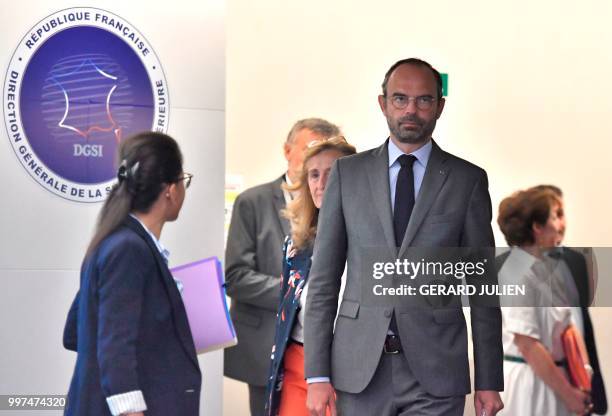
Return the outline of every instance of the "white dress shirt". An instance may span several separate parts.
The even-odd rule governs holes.
[[[412,166],[413,170],[415,198],[415,202],[418,196],[432,149],[432,142],[430,139],[425,145],[410,154],[417,158],[416,159]],[[390,138],[388,143],[389,171],[389,180],[392,210],[394,210],[395,196],[397,180],[401,167],[398,158],[404,154],[401,149],[400,150]]]

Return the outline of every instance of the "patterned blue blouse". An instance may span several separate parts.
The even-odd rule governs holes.
[[[307,280],[311,265],[312,245],[299,251],[293,248],[293,243],[290,237],[286,237],[283,247],[283,263],[281,279],[281,294],[280,303],[277,315],[275,339],[272,350],[266,394],[267,398],[265,416],[277,416],[279,408],[283,379],[283,359],[300,307],[300,298]]]

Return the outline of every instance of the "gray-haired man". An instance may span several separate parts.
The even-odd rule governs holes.
[[[279,298],[283,238],[290,232],[288,222],[279,214],[291,196],[280,187],[284,182],[293,183],[298,179],[307,145],[313,141],[326,139],[341,134],[338,126],[319,118],[310,118],[297,121],[290,131],[284,144],[284,154],[288,164],[286,173],[271,182],[248,189],[239,195],[234,205],[225,254],[226,267],[227,293],[232,299],[230,313],[237,331],[238,345],[225,350],[224,363],[224,374],[228,377],[248,383],[251,416],[263,415],[265,403],[265,392],[271,348],[274,339],[275,321]]]

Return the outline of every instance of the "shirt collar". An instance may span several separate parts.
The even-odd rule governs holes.
[[[139,223],[151,238],[159,252],[164,259],[167,264],[168,262],[170,253],[159,241],[155,236],[145,225],[139,218],[131,213],[129,215]]]
[[[538,261],[538,258],[533,255],[524,249],[520,247],[516,247],[513,251],[513,255],[518,259],[528,265],[530,268],[532,264]]]
[[[293,184],[289,176],[288,171],[286,174],[285,172],[284,179],[288,186],[292,186]]]
[[[298,191],[294,191],[290,192],[283,188],[283,193],[285,200],[286,204],[287,204],[293,200],[297,195]],[[289,176],[288,171],[284,176],[284,180],[287,185],[287,186],[291,187],[294,185]]]
[[[416,157],[416,161],[426,168],[432,149],[432,140],[430,139],[427,143],[415,151],[410,154]],[[388,166],[391,167],[404,152],[389,138],[388,143],[388,153],[389,157]]]
[[[559,259],[563,256],[564,252],[564,250],[563,246],[556,246],[558,247],[553,247],[548,250],[545,254],[549,257],[557,259]]]
[[[518,247],[512,247],[510,255],[504,264],[507,263],[514,276],[521,276],[527,274],[529,270],[533,268],[537,264],[542,263],[542,261],[528,252],[522,248]]]

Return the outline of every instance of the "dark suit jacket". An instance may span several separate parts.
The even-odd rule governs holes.
[[[107,397],[136,390],[142,391],[148,408],[146,415],[198,415],[201,383],[201,374],[182,299],[164,260],[150,237],[137,221],[129,216],[122,225],[102,242],[89,257],[84,260],[81,271],[80,289],[70,309],[64,333],[64,347],[77,352],[77,360],[68,395],[65,411],[65,415],[111,415],[106,401]]]
[[[597,414],[605,414],[608,408],[606,392],[604,383],[599,363],[593,327],[588,309],[590,302],[590,292],[588,271],[585,257],[579,252],[569,248],[564,247],[561,252],[561,259],[566,262],[570,271],[579,295],[579,304],[582,313],[584,328],[584,339],[591,365],[593,369],[592,384],[592,392],[593,412]],[[495,261],[496,269],[499,271],[510,254],[510,251],[503,253],[496,257]]]
[[[278,307],[283,238],[290,232],[287,220],[281,217],[280,212],[286,205],[281,187],[283,180],[282,176],[274,181],[248,189],[239,195],[234,204],[225,253],[227,294],[231,299],[230,314],[235,326],[239,345],[224,350],[224,375],[257,386],[265,386],[267,381],[270,349],[274,338],[275,318]]]
[[[280,395],[284,374],[284,355],[290,340],[300,307],[300,301],[304,288],[307,282],[311,265],[312,247],[308,247],[298,251],[292,248],[291,238],[287,237],[283,250],[283,264],[281,280],[280,303],[276,319],[276,329],[270,362],[268,381],[266,393],[266,416],[277,416],[280,404]]]
[[[368,386],[380,359],[391,318],[395,314],[403,351],[414,376],[425,390],[435,396],[449,396],[464,395],[470,391],[466,322],[460,304],[446,307],[415,310],[395,306],[388,297],[386,305],[362,304],[362,282],[373,277],[363,270],[362,260],[375,248],[389,259],[401,258],[409,247],[494,247],[491,223],[492,214],[486,172],[480,168],[443,151],[434,143],[420,190],[400,250],[395,245],[389,183],[388,148],[386,143],[378,148],[336,160],[330,174],[319,218],[312,268],[310,273],[305,322],[305,343],[306,377],[331,376],[333,385],[339,390],[357,394]],[[503,353],[501,337],[501,313],[499,308],[471,307],[471,313],[475,366],[475,389],[480,390],[503,390]],[[341,279],[346,260],[347,264],[346,287],[334,329]]]

